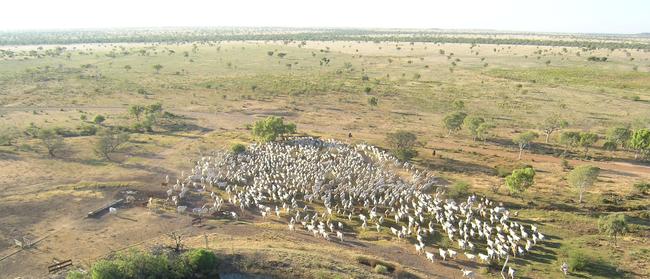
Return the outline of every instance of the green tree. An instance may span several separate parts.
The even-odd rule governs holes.
[[[617,214],[612,214],[600,217],[598,223],[599,231],[609,236],[614,238],[614,245],[616,245],[617,240],[617,236],[626,233],[628,229],[626,215],[619,213],[615,213]]]
[[[111,129],[105,129],[99,133],[99,137],[97,142],[95,145],[95,150],[96,154],[103,158],[107,160],[112,161],[111,154],[121,151],[129,140],[129,134]]]
[[[495,128],[496,127],[494,124],[485,122],[480,124],[477,129],[476,132],[478,139],[483,140],[481,141],[486,141],[490,135],[491,130]]]
[[[485,123],[485,121],[482,117],[476,116],[469,116],[464,119],[464,125],[469,131],[473,141],[475,141],[479,135],[479,131],[478,130],[481,124]]]
[[[571,131],[566,131],[561,133],[560,138],[560,143],[565,146],[563,153],[565,153],[571,150],[579,144],[580,140],[580,134],[579,132]]]
[[[587,159],[589,148],[592,146],[598,141],[598,135],[594,133],[590,132],[581,132],[580,134],[580,138],[578,144],[580,146],[584,148],[584,155]]]
[[[463,112],[454,112],[447,114],[443,119],[443,123],[448,132],[448,135],[461,129],[462,126],[465,118],[467,117],[467,114]]]
[[[632,135],[629,142],[629,147],[635,151],[635,160],[639,158],[639,155],[645,155],[650,149],[650,130],[646,129],[637,129]]]
[[[548,143],[550,137],[552,133],[561,129],[568,127],[568,122],[565,120],[560,118],[559,114],[555,114],[545,119],[541,125],[541,129],[543,132],[545,136],[545,143]]]
[[[608,130],[606,136],[607,141],[613,143],[614,145],[614,150],[619,146],[626,148],[632,135],[632,132],[629,127],[624,126],[621,126],[617,127],[613,127]]]
[[[411,132],[403,131],[398,131],[394,133],[390,133],[386,135],[386,142],[390,147],[394,155],[400,160],[405,161],[409,161],[419,153],[414,149],[417,144],[417,136]]]
[[[533,131],[527,131],[518,135],[513,138],[513,142],[518,145],[519,149],[519,152],[518,159],[521,159],[522,154],[524,149],[528,148],[532,142],[532,141],[538,137],[538,134]]]
[[[140,121],[140,117],[145,110],[145,107],[141,105],[131,105],[128,110],[129,114],[135,117],[138,122]]]
[[[270,116],[265,119],[261,120],[255,122],[253,126],[253,135],[262,142],[266,142],[275,141],[278,137],[282,137],[286,134],[291,134],[296,132],[296,125],[292,123],[284,124],[283,119],[279,117],[274,116]]]
[[[586,189],[592,186],[599,176],[600,170],[599,168],[594,166],[588,165],[582,165],[576,167],[568,174],[567,179],[570,185],[576,189],[579,193],[579,203],[582,203],[583,198],[583,194]]]
[[[125,65],[124,68],[127,72],[131,70],[133,68],[129,65]]]
[[[46,149],[50,157],[56,157],[57,153],[65,148],[65,144],[64,140],[62,136],[56,133],[55,129],[40,129],[37,137],[41,142]]]
[[[163,67],[164,66],[160,64],[156,64],[152,66],[154,69],[156,73],[157,75]]]
[[[505,178],[505,183],[510,193],[514,195],[518,195],[526,191],[529,187],[533,185],[534,183],[535,170],[531,167],[522,168],[513,170],[512,174]]]

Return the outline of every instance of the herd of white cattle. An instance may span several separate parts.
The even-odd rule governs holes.
[[[510,212],[505,208],[485,198],[478,198],[473,195],[461,202],[445,198],[445,187],[437,185],[440,180],[427,171],[418,170],[408,163],[402,163],[387,152],[366,144],[349,145],[335,140],[323,140],[305,137],[284,141],[250,145],[244,153],[223,152],[200,158],[189,175],[183,174],[167,192],[168,200],[175,204],[179,213],[185,212],[187,207],[179,204],[190,191],[206,193],[217,188],[226,193],[228,202],[244,211],[258,212],[264,219],[274,213],[277,217],[286,221],[290,231],[296,230],[298,225],[315,236],[330,240],[332,235],[342,242],[345,234],[351,234],[354,230],[352,226],[360,226],[357,230],[389,231],[398,239],[406,239],[414,243],[416,253],[433,262],[438,259],[445,261],[457,258],[460,251],[468,260],[485,263],[496,262],[510,256],[523,257],[540,242],[544,240],[544,235],[533,225],[525,225],[510,219]],[[210,192],[210,202],[191,210],[197,214],[211,214],[220,211],[226,201],[217,194]],[[433,252],[432,236],[443,233],[458,248],[438,247],[437,253]],[[461,269],[463,277],[473,277],[473,271]],[[508,266],[508,277],[515,278],[515,270]],[[238,218],[237,212],[227,212],[234,219]],[[348,219],[345,224],[337,220]]]

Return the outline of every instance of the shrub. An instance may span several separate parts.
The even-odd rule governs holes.
[[[93,125],[88,125],[82,124],[77,128],[79,137],[80,136],[91,136],[96,134],[97,132],[97,127]]]
[[[234,154],[238,154],[242,153],[246,151],[246,148],[244,144],[238,143],[231,146],[231,150]]]
[[[581,251],[577,250],[572,250],[570,251],[569,252],[569,257],[568,264],[571,271],[584,271],[587,267],[591,261],[587,255]]]
[[[384,274],[388,273],[388,268],[385,266],[380,264],[376,264],[374,268],[374,272],[380,274]]]
[[[106,119],[104,116],[100,115],[96,115],[93,119],[93,122],[97,124],[99,124],[103,123]]]
[[[633,185],[633,186],[636,191],[643,194],[647,193],[650,189],[650,183],[644,182],[638,182]]]
[[[187,252],[183,254],[182,259],[191,272],[190,274],[194,277],[203,277],[208,278],[216,272],[218,262],[216,256],[213,252],[203,249],[196,249]]]
[[[468,195],[470,187],[472,187],[467,182],[461,181],[457,181],[457,182],[452,185],[452,186],[448,188],[448,196],[452,198],[457,198],[462,197]]]

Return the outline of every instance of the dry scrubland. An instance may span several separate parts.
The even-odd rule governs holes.
[[[602,168],[599,180],[586,192],[583,204],[577,204],[577,194],[566,182],[567,171],[559,157],[564,147],[558,143],[559,132],[553,133],[548,144],[540,136],[518,162],[518,149],[511,139],[525,130],[536,129],[547,116],[557,113],[569,122],[568,130],[596,132],[603,137],[611,126],[628,125],[634,129],[650,126],[650,52],[633,49],[585,49],[574,47],[332,41],[287,42],[271,41],[207,43],[89,44],[65,45],[60,55],[45,55],[59,46],[0,46],[19,55],[0,58],[0,128],[6,131],[14,128],[22,135],[9,145],[0,146],[0,257],[15,252],[11,238],[27,235],[43,239],[36,247],[0,260],[0,278],[45,276],[47,266],[55,259],[72,258],[78,267],[85,267],[110,252],[135,245],[145,247],[167,242],[163,235],[170,230],[185,230],[193,235],[188,246],[204,246],[203,234],[209,234],[211,248],[231,259],[233,270],[283,275],[328,278],[336,276],[376,276],[368,266],[358,263],[360,255],[381,259],[398,266],[399,270],[417,276],[457,278],[464,260],[448,265],[432,264],[414,255],[411,244],[385,240],[389,235],[358,232],[358,239],[348,247],[315,239],[307,235],[287,235],[284,225],[248,214],[241,222],[214,220],[201,228],[189,227],[189,218],[172,214],[152,215],[140,207],[122,210],[120,215],[83,220],[85,213],[133,189],[141,200],[165,195],[160,184],[166,174],[176,175],[192,166],[192,160],[213,150],[229,148],[232,144],[254,142],[247,125],[271,114],[297,124],[300,133],[356,143],[365,142],[387,148],[385,134],[399,130],[415,132],[421,145],[414,165],[431,170],[450,182],[466,181],[472,191],[518,210],[518,218],[535,222],[550,240],[532,257],[513,260],[520,276],[528,278],[561,278],[560,265],[572,250],[585,252],[593,263],[569,276],[577,278],[648,278],[650,267],[649,195],[634,191],[632,184],[650,180],[650,165],[634,158],[634,152],[604,150],[599,139],[585,160],[579,148],[569,152],[566,161],[572,167],[588,163]],[[135,121],[127,112],[130,105],[148,105],[158,102],[173,116],[144,133],[132,133],[128,145],[109,162],[92,152],[98,135],[65,137],[66,149],[50,159],[38,140],[21,134],[32,123],[41,128],[62,127],[74,132],[81,125],[131,127]],[[441,121],[460,99],[467,114],[481,116],[496,126],[486,141],[473,141],[465,129],[448,136]],[[527,164],[538,170],[534,185],[520,197],[510,196],[504,186],[494,193],[493,186],[505,184],[496,170]],[[598,231],[598,216],[619,211],[628,216],[629,230],[616,244]],[[606,62],[587,61],[589,56],[608,57]],[[96,114],[107,117],[101,124],[91,123]],[[368,104],[371,97],[377,98],[377,106]],[[500,275],[478,273],[486,279]],[[163,65],[159,73],[152,67],[157,64]],[[470,264],[476,271],[482,266]]]

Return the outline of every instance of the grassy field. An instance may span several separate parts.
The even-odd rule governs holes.
[[[0,147],[0,211],[17,213],[0,217],[0,251],[10,251],[11,238],[26,233],[40,235],[52,230],[69,231],[52,220],[57,209],[72,218],[111,198],[118,189],[136,189],[148,193],[162,192],[159,183],[166,174],[177,175],[191,166],[191,160],[216,149],[228,148],[232,144],[253,142],[247,126],[259,118],[275,114],[297,124],[300,133],[386,147],[385,134],[399,130],[413,131],[421,143],[414,161],[419,167],[429,168],[448,181],[469,181],[472,190],[516,209],[522,222],[535,222],[549,238],[547,245],[530,257],[514,260],[520,275],[527,278],[560,278],[560,264],[568,258],[569,251],[583,251],[594,260],[584,270],[571,273],[574,278],[648,278],[650,263],[648,252],[650,245],[649,196],[633,191],[633,183],[650,180],[650,167],[625,149],[613,152],[602,149],[603,139],[593,146],[588,161],[575,150],[566,158],[569,165],[593,164],[603,168],[599,181],[587,192],[584,204],[577,204],[577,193],[569,187],[559,154],[563,149],[554,133],[548,145],[539,137],[519,162],[511,137],[523,131],[537,128],[546,117],[556,112],[569,122],[568,130],[597,132],[602,137],[611,126],[624,124],[639,129],[650,125],[650,52],[634,49],[594,50],[572,47],[333,41],[284,42],[264,41],[208,43],[121,43],[65,45],[61,55],[47,56],[56,46],[0,46],[19,55],[0,58],[0,129],[26,130],[31,123],[42,128],[59,127],[75,131],[84,125],[131,127],[135,121],[126,111],[131,104],[147,105],[160,102],[165,110],[177,117],[147,133],[132,133],[128,147],[113,161],[103,160],[93,152],[96,135],[66,137],[67,148],[56,158],[49,158],[37,139],[21,136],[11,145]],[[463,100],[466,113],[483,117],[496,126],[487,142],[473,141],[465,130],[448,137],[441,121],[445,114],[454,110],[453,102]],[[494,167],[532,164],[538,172],[535,185],[520,198],[508,195],[505,186],[493,193],[492,186],[504,184]],[[598,216],[619,211],[629,216],[631,231],[619,239],[617,247],[597,229]],[[386,245],[381,235],[358,231],[359,237],[374,247]],[[103,246],[76,256],[85,260],[110,252]],[[284,257],[310,257],[306,252],[283,248]],[[239,239],[232,244],[251,254],[256,248]],[[407,261],[398,264],[419,270],[427,262]],[[361,267],[347,266],[333,274],[355,273]],[[379,248],[361,251],[372,256],[386,257]],[[8,274],[18,277],[28,272],[14,266]],[[106,121],[97,125],[91,121],[96,114],[106,116]],[[130,245],[136,240],[113,239],[117,245]],[[589,56],[608,57],[607,62],[587,61]],[[152,217],[138,217],[139,222],[154,222]],[[64,247],[53,248],[48,252],[55,256]],[[370,97],[377,97],[378,106],[369,105]],[[128,227],[128,223],[115,225],[115,230]],[[159,72],[153,68],[156,64],[163,65]],[[447,245],[442,238],[435,245]],[[0,262],[1,271],[8,261]],[[497,274],[479,274],[489,278]]]

